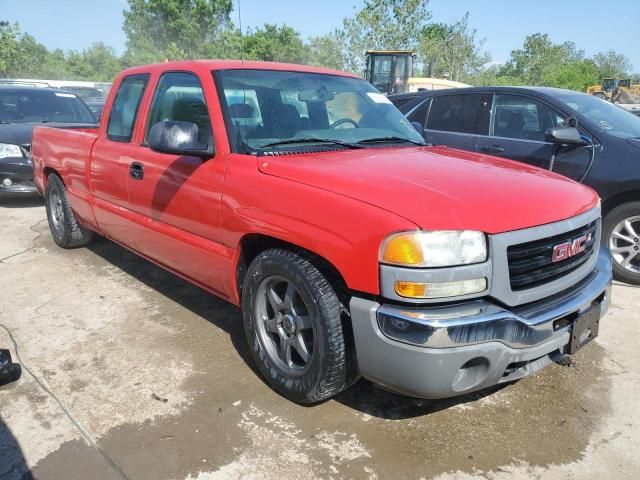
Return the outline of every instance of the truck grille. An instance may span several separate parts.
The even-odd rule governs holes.
[[[509,246],[507,252],[510,282],[512,291],[518,291],[536,287],[553,281],[577,269],[589,259],[597,249],[597,234],[598,222],[594,221],[582,227],[562,234],[525,243]],[[583,235],[587,236],[583,251],[560,261],[553,262],[554,247],[582,237]]]

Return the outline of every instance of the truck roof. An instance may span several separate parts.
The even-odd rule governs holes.
[[[126,75],[138,73],[148,73],[169,71],[176,70],[215,70],[238,69],[263,70],[275,70],[305,73],[315,73],[335,75],[356,78],[361,78],[357,75],[342,71],[305,65],[271,62],[233,60],[187,60],[183,61],[166,62],[135,67],[124,70],[120,75]]]

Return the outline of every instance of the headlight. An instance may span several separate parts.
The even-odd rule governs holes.
[[[0,158],[17,157],[23,157],[21,148],[17,145],[0,143]]]
[[[423,231],[403,232],[391,235],[383,242],[380,253],[380,262],[387,264],[409,267],[446,267],[484,262],[487,258],[487,251],[485,234],[478,231],[463,230],[465,231]]]

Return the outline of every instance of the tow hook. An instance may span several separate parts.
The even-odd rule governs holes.
[[[22,371],[20,364],[12,363],[12,358],[9,350],[5,349],[0,349],[0,386],[16,381],[20,378]]]

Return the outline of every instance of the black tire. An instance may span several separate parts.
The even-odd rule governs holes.
[[[245,330],[252,355],[261,373],[271,387],[290,400],[302,404],[317,403],[337,394],[353,382],[350,360],[346,347],[341,316],[343,307],[334,288],[325,277],[310,261],[291,251],[276,248],[263,251],[253,260],[248,269],[242,292],[242,305]],[[273,352],[277,351],[278,333],[260,333],[259,322],[266,322],[257,316],[262,304],[270,303],[267,299],[269,290],[263,290],[262,286],[273,279],[279,279],[287,284],[287,295],[290,283],[299,292],[298,302],[302,302],[312,326],[312,341],[310,359],[299,374],[295,374],[275,358]],[[275,350],[269,350],[267,342],[274,341]],[[284,328],[282,322],[278,328]],[[272,304],[270,309],[275,312]]]
[[[66,189],[64,184],[58,175],[54,174],[50,174],[47,179],[47,183],[45,193],[45,202],[47,217],[51,233],[54,240],[57,245],[63,248],[74,248],[83,246],[89,243],[93,237],[93,232],[83,227],[79,224],[71,207],[66,193]]]
[[[602,244],[608,248],[612,247],[612,235],[615,228],[626,219],[640,217],[640,202],[630,202],[617,206],[604,217],[603,222]],[[612,248],[613,266],[613,270],[614,278],[619,281],[635,285],[640,285],[640,273],[636,273],[622,266],[620,262],[616,259],[615,253]],[[640,253],[640,238],[637,236],[629,236],[634,243],[627,242],[617,243],[623,247],[628,243],[630,248],[637,248]],[[633,260],[634,265],[640,265],[640,255]],[[640,235],[640,231],[636,231],[636,234]]]

